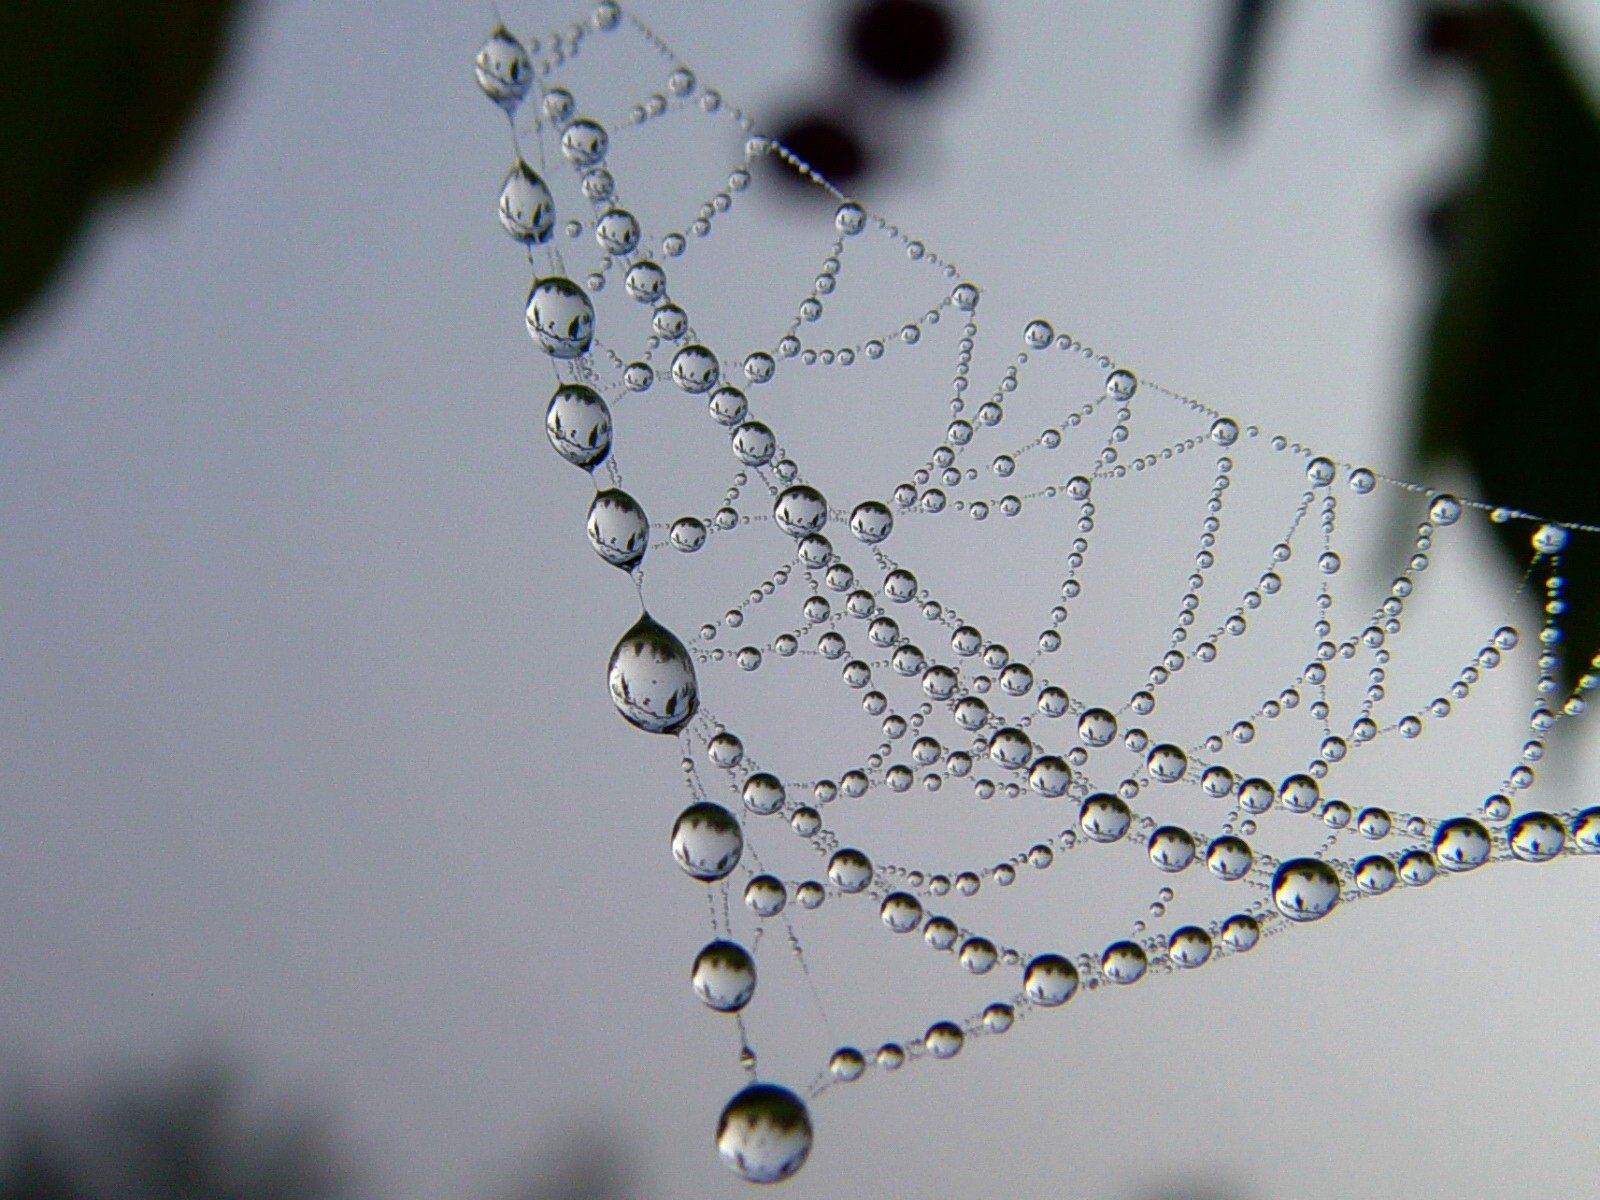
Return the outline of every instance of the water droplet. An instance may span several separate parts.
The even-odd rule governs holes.
[[[1349,476],[1349,485],[1352,491],[1360,495],[1370,494],[1376,486],[1376,477],[1371,470],[1364,468],[1353,468]]]
[[[1248,874],[1254,862],[1253,851],[1243,839],[1233,835],[1222,835],[1212,840],[1207,850],[1207,867],[1216,877],[1229,882],[1236,881]]]
[[[700,549],[705,543],[707,536],[707,528],[703,522],[694,517],[682,517],[674,521],[669,530],[669,539],[675,548],[686,553],[691,553]]]
[[[804,1102],[790,1090],[771,1084],[753,1084],[735,1095],[723,1110],[716,1131],[716,1146],[725,1165],[746,1182],[762,1184],[778,1182],[795,1174],[805,1162],[814,1141],[810,1115]]]
[[[498,200],[497,209],[501,224],[512,238],[527,245],[541,244],[549,240],[553,228],[555,212],[553,199],[545,181],[524,162],[519,159],[505,178]]]
[[[528,54],[522,44],[502,26],[497,25],[475,56],[474,67],[477,83],[485,95],[508,112],[513,112],[525,96],[532,82],[533,74]]]
[[[525,314],[528,332],[537,344],[553,358],[565,360],[577,358],[589,352],[594,331],[594,309],[588,297],[579,285],[564,277],[554,276],[536,280],[530,291]]]
[[[1148,845],[1148,854],[1153,864],[1163,872],[1172,873],[1183,871],[1194,861],[1196,850],[1194,839],[1190,833],[1176,826],[1169,825],[1157,829],[1151,834]]]
[[[1035,793],[1052,798],[1064,795],[1070,787],[1072,776],[1069,766],[1063,758],[1053,755],[1043,755],[1035,760],[1029,770],[1029,786]]]
[[[1370,807],[1361,811],[1357,818],[1357,829],[1365,837],[1375,840],[1380,839],[1388,835],[1392,827],[1392,821],[1386,810]]]
[[[609,409],[598,393],[583,384],[565,384],[557,388],[547,408],[546,431],[551,445],[562,458],[576,466],[591,470],[606,459],[612,446],[612,422]]]
[[[800,538],[816,533],[825,526],[828,516],[826,500],[816,489],[803,484],[790,487],[779,493],[774,504],[773,515],[776,522],[783,531],[793,537]]]
[[[1260,930],[1258,922],[1252,917],[1246,914],[1235,914],[1224,921],[1220,930],[1220,937],[1225,946],[1234,951],[1242,953],[1251,950],[1259,942]]]
[[[1278,910],[1292,921],[1306,922],[1325,917],[1339,902],[1340,884],[1336,871],[1323,860],[1312,858],[1298,858],[1286,861],[1279,866],[1272,881],[1272,898]]]
[[[680,389],[691,394],[701,394],[711,389],[718,382],[720,371],[718,362],[714,354],[705,345],[687,345],[676,353],[671,363],[671,376]]]
[[[858,504],[851,514],[850,527],[856,538],[866,544],[876,544],[885,540],[892,531],[894,523],[893,515],[887,506],[880,502],[869,500]]]
[[[1107,793],[1097,793],[1086,798],[1081,807],[1079,822],[1085,834],[1096,842],[1114,842],[1126,835],[1131,823],[1131,812],[1126,802],[1114,795]]]
[[[829,879],[844,893],[856,893],[862,891],[872,882],[873,868],[868,856],[859,850],[847,848],[837,851],[830,860],[828,868]]]
[[[644,557],[648,543],[649,525],[644,511],[632,497],[619,489],[606,489],[596,493],[589,510],[586,529],[595,551],[607,562],[623,570],[632,570]]]
[[[1086,744],[1093,747],[1102,747],[1107,745],[1116,737],[1117,725],[1115,715],[1102,708],[1092,708],[1085,711],[1081,716],[1078,730],[1080,739]]]
[[[1564,549],[1568,540],[1568,531],[1563,527],[1553,524],[1544,524],[1537,529],[1532,536],[1532,546],[1540,555],[1548,555],[1557,553]]]
[[[699,697],[693,664],[684,646],[675,636],[646,613],[621,637],[610,657],[607,673],[608,685],[614,704],[625,718],[640,729],[654,733],[676,733],[695,713]]]
[[[761,874],[751,878],[745,887],[744,896],[746,904],[758,917],[767,918],[775,916],[783,910],[787,901],[787,891],[781,880],[771,874]]]
[[[786,790],[776,776],[765,772],[753,773],[747,780],[742,790],[743,801],[750,811],[759,815],[770,815],[780,811],[786,800]]]
[[[1306,469],[1307,479],[1315,486],[1325,486],[1331,483],[1335,477],[1336,469],[1335,464],[1329,459],[1325,457],[1315,457],[1310,460]]]
[[[998,960],[998,953],[993,943],[987,939],[979,937],[972,937],[963,942],[958,955],[961,965],[972,974],[980,975],[988,973],[995,965]]]
[[[1320,786],[1315,779],[1303,774],[1296,774],[1286,778],[1279,788],[1277,797],[1284,809],[1296,813],[1304,813],[1313,811],[1321,797]]]
[[[844,1083],[854,1082],[861,1077],[865,1069],[865,1061],[860,1051],[853,1047],[842,1047],[834,1052],[829,1061],[829,1072],[836,1081]]]
[[[1487,861],[1492,849],[1491,835],[1484,826],[1472,818],[1458,817],[1441,823],[1435,833],[1433,851],[1439,865],[1452,872],[1462,872],[1472,870]]]
[[[1107,395],[1120,402],[1125,402],[1132,398],[1137,389],[1137,379],[1133,373],[1125,369],[1118,369],[1113,371],[1108,375],[1105,386]]]
[[[1588,853],[1600,852],[1600,807],[1593,807],[1581,811],[1572,820],[1572,835],[1574,843],[1581,852]]]
[[[835,214],[835,225],[838,231],[848,236],[859,234],[865,226],[865,213],[861,206],[854,202],[847,201],[839,205]]]
[[[1436,865],[1432,854],[1422,850],[1411,850],[1401,856],[1398,866],[1398,873],[1400,880],[1409,886],[1421,887],[1433,880],[1436,874]]]
[[[671,838],[672,853],[681,868],[693,878],[708,882],[724,879],[738,863],[743,847],[743,838],[737,820],[725,807],[709,802],[700,802],[687,807],[674,822]]]
[[[1024,330],[1024,341],[1032,349],[1046,349],[1054,339],[1054,330],[1048,322],[1041,320],[1034,320],[1027,325]]]
[[[1043,954],[1032,959],[1027,965],[1024,976],[1024,992],[1033,1003],[1041,1007],[1057,1007],[1071,999],[1078,987],[1079,974],[1071,962],[1059,954]]]
[[[1133,941],[1117,941],[1107,947],[1101,958],[1101,971],[1111,983],[1125,986],[1136,983],[1145,976],[1148,965],[1148,958],[1143,948]]]
[[[924,1045],[933,1056],[940,1059],[949,1059],[959,1053],[964,1044],[965,1036],[961,1028],[952,1021],[939,1021],[930,1026],[923,1037]]]
[[[703,947],[694,960],[691,972],[692,989],[700,1000],[714,1011],[732,1013],[742,1010],[753,996],[756,985],[756,973],[754,960],[743,946],[727,940],[715,940]]]
[[[575,166],[582,168],[596,165],[606,156],[609,143],[608,135],[602,126],[589,118],[578,118],[567,126],[561,137],[561,146],[564,156]]]
[[[1517,858],[1527,862],[1545,862],[1557,856],[1565,846],[1566,831],[1560,821],[1552,815],[1542,812],[1528,812],[1518,817],[1511,825],[1507,837],[1511,851]]]
[[[1191,925],[1175,929],[1168,940],[1168,958],[1177,967],[1191,969],[1201,966],[1209,960],[1213,948],[1211,936],[1203,929]]]
[[[1170,744],[1160,744],[1150,750],[1147,759],[1147,767],[1152,777],[1160,783],[1173,783],[1182,780],[1187,772],[1188,760],[1186,753],[1178,746]]]
[[[886,927],[899,934],[913,932],[921,923],[923,910],[920,901],[914,896],[905,892],[894,892],[885,898],[880,909],[881,918]]]

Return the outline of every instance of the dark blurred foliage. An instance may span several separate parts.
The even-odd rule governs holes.
[[[933,0],[870,0],[856,8],[845,21],[845,44],[847,56],[868,76],[895,87],[917,87],[931,82],[951,64],[959,40],[955,16],[946,6]]]
[[[0,180],[0,329],[5,331],[54,277],[87,218],[105,196],[144,187],[157,177],[216,72],[238,4],[237,0],[164,0],[160,3],[129,3],[124,0],[15,0],[0,7]]]
[[[807,99],[775,127],[777,139],[831,182],[846,188],[859,186],[863,179],[892,160],[891,148],[908,141],[903,130],[915,107],[926,102],[931,86],[948,75],[967,43],[957,9],[943,0],[857,0],[839,11],[837,52],[823,96]],[[781,177],[805,185],[805,177],[773,158],[780,165]]]
[[[1218,67],[1209,101],[1209,121],[1218,132],[1231,133],[1239,126],[1261,56],[1259,50],[1270,17],[1276,8],[1272,0],[1235,0],[1230,6],[1225,25]]]
[[[1470,73],[1482,108],[1477,158],[1451,195],[1429,207],[1423,228],[1439,260],[1435,305],[1422,342],[1422,369],[1413,449],[1418,471],[1427,474],[1453,462],[1468,468],[1481,498],[1562,521],[1600,521],[1600,169],[1600,115],[1555,36],[1535,9],[1504,0],[1469,8],[1432,8],[1424,15],[1419,42],[1425,61],[1450,63]],[[1600,643],[1600,540],[1581,536],[1572,538],[1561,560],[1567,606],[1564,681],[1571,688]],[[1234,0],[1228,20],[1223,69],[1235,75],[1221,84],[1211,107],[1225,128],[1238,123],[1269,0]],[[1506,555],[1519,574],[1530,562],[1532,523],[1513,519],[1493,527]]]
[[[241,1074],[213,1057],[199,1057],[171,1070],[137,1072],[97,1086],[90,1094],[69,1100],[32,1097],[11,1102],[0,1166],[0,1200],[334,1200],[351,1194],[340,1159],[319,1115],[309,1111],[265,1110],[251,1102]]]
[[[71,1095],[12,1094],[0,1130],[0,1200],[347,1200],[358,1195],[351,1156],[340,1144],[326,1115],[316,1106],[263,1103],[246,1073],[214,1053],[202,1051],[174,1065],[125,1071]],[[629,1191],[632,1172],[628,1154],[610,1131],[591,1121],[585,1133],[555,1144],[530,1162],[522,1181],[497,1193],[504,1200],[621,1200]]]

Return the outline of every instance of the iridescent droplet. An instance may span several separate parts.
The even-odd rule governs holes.
[[[1462,872],[1472,870],[1487,861],[1493,848],[1489,832],[1482,824],[1470,818],[1459,817],[1442,822],[1435,833],[1432,851],[1439,865],[1453,872]]]
[[[1522,861],[1538,863],[1547,861],[1559,855],[1565,844],[1566,832],[1562,822],[1547,812],[1527,812],[1518,817],[1511,825],[1507,833],[1507,840],[1513,854]]]
[[[1208,961],[1212,953],[1213,946],[1211,937],[1205,930],[1195,926],[1184,926],[1173,931],[1168,940],[1168,958],[1175,966],[1186,969],[1199,967]]]
[[[1078,971],[1069,960],[1059,954],[1043,954],[1030,959],[1024,974],[1024,992],[1033,1003],[1042,1007],[1057,1007],[1069,1001],[1077,990],[1079,979]]]
[[[1101,971],[1111,983],[1127,986],[1136,983],[1145,976],[1148,966],[1148,957],[1143,948],[1133,941],[1118,941],[1108,946],[1101,956]]]
[[[1336,871],[1326,862],[1313,858],[1298,858],[1283,862],[1276,871],[1272,883],[1272,896],[1277,909],[1292,921],[1307,922],[1323,918],[1337,905],[1340,894],[1340,882]]]

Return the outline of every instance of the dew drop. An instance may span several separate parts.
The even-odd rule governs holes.
[[[548,187],[540,176],[520,158],[505,178],[498,200],[497,209],[501,224],[512,238],[527,245],[542,244],[550,239],[555,217],[554,202]]]
[[[1339,877],[1330,865],[1320,859],[1298,858],[1286,861],[1279,866],[1272,881],[1272,898],[1278,910],[1292,921],[1309,922],[1325,917],[1338,903],[1340,891]]]
[[[1058,954],[1042,954],[1029,961],[1024,974],[1024,991],[1030,1001],[1041,1007],[1057,1007],[1069,1001],[1078,989],[1079,973],[1070,961]]]
[[[805,1162],[814,1141],[809,1112],[804,1102],[790,1090],[771,1084],[753,1084],[735,1095],[723,1110],[716,1131],[716,1146],[725,1165],[746,1182],[762,1184],[779,1182],[795,1174]]]
[[[725,807],[709,802],[700,802],[687,807],[674,822],[671,839],[672,854],[681,868],[693,878],[707,882],[723,879],[730,874],[739,861],[743,847],[742,833],[735,817]]]
[[[576,466],[591,470],[606,460],[612,445],[612,421],[609,408],[597,392],[583,384],[565,384],[556,389],[548,405],[545,426],[550,444],[563,459]]]
[[[615,706],[628,721],[648,733],[675,733],[690,720],[697,708],[698,692],[693,664],[683,644],[675,636],[646,613],[621,638],[610,656],[607,672],[608,686]]]
[[[594,309],[588,297],[579,285],[564,277],[553,276],[536,280],[530,291],[525,314],[527,330],[537,344],[553,358],[565,360],[581,357],[590,350],[594,326]]]
[[[743,946],[727,940],[717,940],[709,943],[698,953],[692,965],[691,980],[694,992],[702,1002],[715,1011],[729,1013],[741,1011],[753,996],[756,985],[755,961]]]
[[[648,543],[649,527],[645,512],[632,497],[619,489],[612,488],[597,492],[590,506],[586,528],[592,546],[602,559],[620,569],[631,571],[644,557]]]

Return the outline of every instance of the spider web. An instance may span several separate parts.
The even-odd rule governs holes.
[[[645,616],[614,648],[605,679],[623,716],[680,744],[686,807],[673,828],[672,853],[707,894],[710,934],[692,972],[696,993],[735,1027],[738,1059],[750,1082],[725,1108],[716,1141],[730,1168],[756,1183],[793,1175],[811,1148],[810,1104],[834,1088],[955,1056],[1059,1007],[1203,969],[1348,907],[1482,869],[1600,852],[1600,810],[1539,805],[1544,756],[1600,680],[1600,654],[1566,693],[1562,636],[1564,547],[1600,529],[1464,499],[1342,460],[1157,383],[1043,318],[991,320],[997,303],[941,253],[837,191],[698,78],[649,28],[607,4],[587,22],[523,44],[497,30],[477,59],[480,82],[510,115],[515,165],[501,197],[501,219],[534,265],[526,322],[555,375],[546,430],[560,455],[594,475],[588,532],[598,554],[630,575]],[[1528,568],[1496,612],[1454,585],[1451,573],[1489,521],[1528,527]],[[832,1004],[824,947],[870,924],[884,941],[881,996],[852,978],[850,1016]],[[820,1026],[826,1041],[776,1087],[755,1052],[760,1031]],[[774,167],[804,174],[825,203],[804,209],[755,203]],[[809,244],[813,266],[791,279],[770,250]],[[913,862],[901,850],[909,827],[946,852]],[[948,995],[912,1027],[900,1011]],[[617,79],[650,81],[619,105]],[[732,247],[709,269],[702,242]],[[1507,729],[1503,714],[1515,699],[1527,719]],[[1396,794],[1396,778],[1430,781]]]

